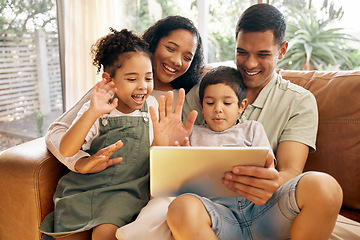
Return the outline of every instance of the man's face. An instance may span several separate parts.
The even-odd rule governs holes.
[[[273,31],[269,30],[265,32],[239,32],[236,42],[236,62],[238,70],[241,72],[245,84],[250,92],[253,91],[257,94],[270,80],[274,73],[274,70],[278,60],[282,58],[286,52],[287,46],[287,42],[283,43],[280,49],[274,40]]]

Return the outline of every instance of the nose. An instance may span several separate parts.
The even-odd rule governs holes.
[[[144,78],[143,80],[139,81],[138,88],[141,89],[147,89],[147,84]]]
[[[182,61],[181,56],[180,54],[173,54],[171,58],[170,57],[170,61],[174,64],[174,66],[180,67],[182,65]]]
[[[252,69],[256,67],[257,67],[258,63],[258,62],[255,56],[251,55],[249,55],[245,62],[245,65],[247,69]]]
[[[223,112],[221,104],[217,103],[216,102],[214,110],[216,114],[217,113],[222,113]]]

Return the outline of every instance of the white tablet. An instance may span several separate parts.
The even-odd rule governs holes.
[[[150,148],[150,192],[153,197],[166,196],[177,196],[183,193],[195,193],[205,197],[236,196],[236,194],[223,185],[222,180],[225,172],[231,171],[233,166],[238,165],[243,165],[264,166],[269,150],[268,148],[254,147],[163,147],[158,146]]]

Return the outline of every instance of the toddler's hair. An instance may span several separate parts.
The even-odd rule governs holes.
[[[241,73],[237,70],[231,67],[225,66],[220,66],[210,70],[210,71],[205,74],[200,83],[199,91],[199,95],[201,106],[203,106],[204,93],[207,86],[214,85],[222,83],[231,87],[237,96],[238,100],[238,106],[240,106],[242,102],[246,97],[246,87],[243,80]]]
[[[120,55],[127,53],[135,53],[133,52],[145,53],[152,61],[152,55],[148,49],[148,44],[142,39],[133,33],[133,32],[126,29],[121,30],[120,32],[112,28],[110,28],[111,33],[99,39],[98,39],[96,43],[92,45],[91,49],[91,53],[93,57],[93,65],[97,67],[98,74],[103,66],[103,72],[108,72],[112,78],[114,76],[117,68],[121,67],[123,59]]]

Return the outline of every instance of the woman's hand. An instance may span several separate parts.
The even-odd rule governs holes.
[[[166,100],[164,96],[160,96],[159,101],[159,119],[157,119],[156,113],[154,108],[150,106],[150,113],[153,124],[154,132],[154,138],[153,145],[158,146],[163,146],[184,145],[188,142],[187,138],[190,136],[197,114],[196,110],[190,113],[185,126],[182,123],[182,109],[185,97],[185,93],[184,89],[179,89],[179,96],[176,103],[174,112],[172,108],[173,98],[173,92],[171,91],[167,92]]]
[[[104,170],[109,167],[117,164],[121,162],[123,159],[122,157],[118,158],[110,159],[110,158],[115,151],[119,149],[124,145],[120,139],[119,141],[100,150],[95,154],[91,156],[84,158],[79,159],[75,165],[75,170],[80,173],[84,174],[91,173],[96,173]]]

